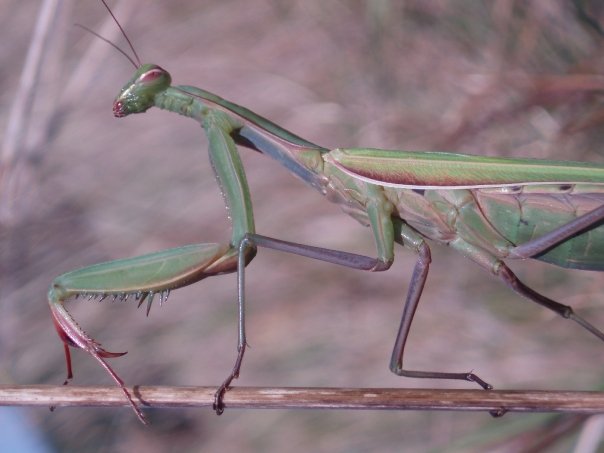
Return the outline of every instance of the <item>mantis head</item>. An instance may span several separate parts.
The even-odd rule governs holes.
[[[123,117],[135,113],[142,113],[154,105],[155,96],[168,88],[171,82],[171,76],[167,71],[157,65],[149,64],[144,64],[139,67],[130,81],[122,88],[113,105],[113,112],[115,117]]]

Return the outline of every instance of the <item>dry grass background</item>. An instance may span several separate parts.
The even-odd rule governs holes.
[[[601,162],[603,38],[578,17],[570,2],[559,0],[475,2],[468,0],[352,1],[280,0],[130,1],[115,8],[143,60],[163,65],[176,83],[199,86],[252,109],[305,138],[325,146],[447,150],[493,155],[543,157]],[[71,24],[78,21],[98,31],[108,16],[100,3],[92,0],[71,3],[54,35],[65,43],[65,52],[52,52],[44,64],[45,86],[36,99],[34,122],[26,134],[31,145],[6,175],[15,189],[2,192],[3,221],[0,232],[0,383],[62,383],[64,372],[62,346],[53,329],[44,295],[52,277],[79,266],[195,242],[220,242],[228,239],[228,222],[205,152],[207,143],[197,123],[158,110],[120,120],[111,115],[111,101],[133,70],[123,57]],[[398,379],[387,368],[414,257],[399,248],[394,268],[383,274],[362,273],[262,250],[248,270],[249,349],[239,384],[270,386],[450,386],[456,384]],[[59,451],[292,451],[367,451],[488,450],[543,420],[543,416],[510,414],[496,421],[485,414],[394,412],[248,411],[227,410],[220,418],[208,410],[148,411],[153,427],[142,427],[129,409],[69,408],[51,413],[44,409],[26,410],[30,420]],[[462,371],[472,369],[498,388],[595,389],[601,386],[603,346],[581,329],[523,301],[465,259],[435,245],[433,266],[408,346],[409,367]],[[111,362],[128,384],[212,385],[222,381],[236,355],[235,276],[220,276],[174,293],[164,308],[154,307],[148,319],[131,304],[72,303],[72,311],[87,331],[113,351],[128,350],[128,356]],[[242,151],[256,212],[257,232],[297,242],[373,254],[371,234],[265,157]],[[0,131],[4,129],[40,2],[0,1],[3,43],[0,47]],[[599,326],[604,325],[600,296],[604,282],[602,274],[562,270],[537,263],[517,263],[512,267],[537,289],[574,306]],[[75,384],[109,384],[107,375],[85,354],[74,352]],[[566,451],[574,441],[570,437],[550,451]],[[50,111],[48,130],[35,120]],[[597,2],[587,2],[587,10],[598,17]]]

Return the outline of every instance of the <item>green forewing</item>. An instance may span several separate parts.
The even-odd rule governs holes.
[[[581,162],[545,160],[522,158],[510,158],[488,157],[442,152],[418,152],[372,149],[335,149],[325,158],[344,171],[372,183],[397,187],[426,188],[467,188],[552,183],[604,183],[604,165]]]

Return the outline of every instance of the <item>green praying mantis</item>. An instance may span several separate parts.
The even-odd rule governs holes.
[[[105,262],[66,273],[54,279],[47,294],[55,327],[65,346],[68,380],[73,377],[69,347],[85,350],[110,374],[141,421],[147,421],[122,380],[105,360],[125,354],[109,352],[81,329],[63,304],[72,297],[134,299],[140,307],[146,300],[147,314],[154,300],[165,303],[171,291],[212,276],[237,272],[239,318],[237,356],[232,370],[216,391],[214,407],[218,414],[223,410],[223,396],[239,373],[246,348],[245,315],[245,269],[260,248],[268,248],[365,271],[386,271],[393,263],[395,242],[415,253],[417,257],[390,362],[391,372],[404,377],[465,380],[490,390],[492,386],[473,373],[412,370],[403,367],[405,344],[428,274],[431,258],[428,240],[447,245],[470,259],[522,296],[578,324],[603,341],[604,332],[573,312],[572,308],[541,295],[520,281],[503,261],[507,259],[535,259],[566,268],[604,271],[604,165],[546,160],[493,158],[442,152],[416,152],[374,149],[327,149],[299,137],[251,111],[204,90],[190,86],[172,86],[169,72],[154,64],[141,64],[135,50],[105,1],[101,0],[126,38],[136,61],[118,48],[136,67],[135,74],[124,86],[113,103],[113,115],[120,118],[156,107],[198,120],[208,139],[210,160],[232,222],[231,239],[225,244],[199,243],[136,257]],[[372,231],[376,249],[376,258],[280,240],[256,234],[250,194],[237,146],[266,154]]]

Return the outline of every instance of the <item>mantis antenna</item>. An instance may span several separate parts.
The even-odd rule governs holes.
[[[117,25],[122,34],[126,40],[136,59],[136,61],[130,56],[122,49],[114,43],[100,35],[96,32],[85,26],[80,24],[74,24],[77,26],[92,34],[113,47],[117,50],[123,55],[132,63],[135,68],[139,68],[142,64],[140,59],[135,49],[126,33],[121,25],[105,1],[106,0],[101,0],[101,1]]]

